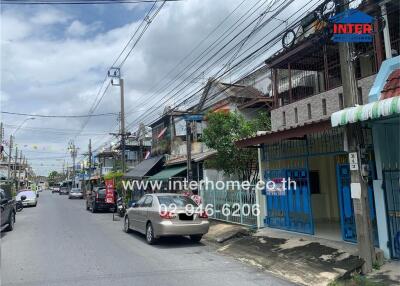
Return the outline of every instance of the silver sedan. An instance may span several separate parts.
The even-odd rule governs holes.
[[[138,202],[133,204],[128,210],[124,218],[124,229],[126,233],[131,230],[135,230],[146,235],[146,239],[149,244],[153,244],[159,237],[168,236],[190,236],[191,239],[196,242],[200,241],[203,235],[207,233],[209,229],[209,223],[207,214],[201,210],[195,202],[186,196],[175,194],[156,193],[158,194],[148,194],[141,198]]]
[[[16,201],[22,201],[22,205],[25,207],[26,206],[32,206],[36,207],[36,206],[38,202],[37,196],[35,192],[30,190],[23,190],[25,191],[20,191],[16,196]],[[25,199],[22,199],[22,197],[25,197]]]
[[[83,194],[81,190],[82,189],[76,188],[72,188],[69,193],[69,199],[75,199],[75,198],[79,199],[83,199]]]

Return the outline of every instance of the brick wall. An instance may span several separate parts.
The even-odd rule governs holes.
[[[339,94],[342,94],[342,85],[340,87],[321,93],[287,105],[275,109],[271,111],[271,120],[272,130],[275,131],[283,127],[291,127],[302,124],[309,121],[313,121],[321,119],[329,118],[331,114],[339,110],[340,110]],[[373,84],[376,75],[372,75],[358,81],[358,85],[361,89],[363,98],[363,104],[368,103],[368,94]],[[323,99],[326,99],[326,115],[323,114]],[[308,105],[310,105],[311,113],[311,118],[309,118]],[[297,115],[298,121],[296,124],[295,108],[297,108]],[[286,125],[284,125],[284,118],[283,113],[285,113]]]

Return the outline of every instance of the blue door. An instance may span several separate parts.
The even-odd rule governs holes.
[[[350,186],[351,180],[350,173],[349,164],[337,164],[337,176],[338,194],[338,198],[339,202],[341,223],[342,237],[344,241],[354,242],[355,243],[357,239],[356,232],[356,228],[354,212],[353,203],[352,203]]]
[[[279,170],[270,170],[265,172],[265,180],[275,182],[278,190],[283,186],[279,184],[283,179],[287,180],[285,186],[286,190],[282,191],[273,191],[266,189],[265,193],[266,197],[267,213],[265,223],[270,227],[305,233],[310,234],[314,234],[314,229],[311,208],[311,200],[309,188],[309,179],[307,169],[281,169]],[[297,184],[289,184],[289,179]]]
[[[388,224],[389,240],[389,245],[391,257],[395,259],[400,259],[400,169],[393,169],[391,170],[383,170],[384,187],[386,204],[386,208]]]
[[[350,186],[351,180],[350,169],[349,164],[338,164],[336,169],[337,173],[338,196],[340,211],[341,225],[342,233],[342,237],[344,241],[355,242],[357,241],[356,226],[353,203],[351,196],[351,191]],[[378,243],[378,235],[376,223],[375,206],[374,198],[373,189],[372,185],[368,185],[368,192],[370,212],[371,223],[373,227],[373,235],[374,243],[377,247]],[[372,179],[368,181],[372,181]]]

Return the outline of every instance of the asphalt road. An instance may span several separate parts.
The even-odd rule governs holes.
[[[37,208],[27,208],[17,214],[14,232],[2,232],[1,247],[1,286],[19,285],[23,286],[38,285],[83,285],[87,286],[94,285],[153,285],[162,286],[199,285],[203,286],[222,285],[238,285],[242,286],[263,285],[292,285],[254,267],[246,265],[229,257],[218,254],[213,247],[202,243],[193,243],[187,238],[172,238],[164,239],[154,246],[147,245],[143,236],[135,233],[127,234],[122,231],[122,221],[112,221],[112,213],[99,213],[93,214],[85,210],[84,200],[70,200],[65,196],[41,192]]]

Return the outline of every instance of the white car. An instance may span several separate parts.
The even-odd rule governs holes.
[[[24,207],[27,206],[34,206],[36,207],[38,201],[36,192],[29,190],[25,190],[27,191],[22,191],[18,193],[16,197],[16,201],[21,201],[21,197],[23,196],[27,199],[23,200],[22,199],[22,204]]]

